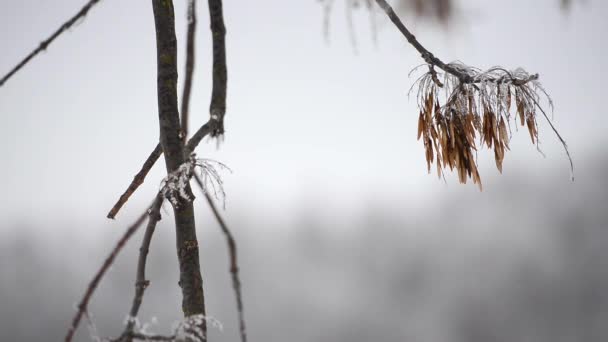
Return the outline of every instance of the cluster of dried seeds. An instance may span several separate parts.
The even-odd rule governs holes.
[[[444,168],[457,171],[460,183],[466,183],[469,178],[482,189],[482,185],[476,161],[478,147],[476,141],[479,136],[479,146],[493,149],[497,169],[501,172],[505,153],[509,148],[509,142],[511,134],[510,125],[513,113],[519,117],[521,126],[527,126],[533,144],[538,144],[537,115],[540,100],[538,94],[546,94],[538,81],[538,75],[531,75],[522,70],[510,71],[496,67],[484,72],[461,64],[452,63],[448,65],[467,77],[466,81],[448,73],[444,73],[444,81],[440,82],[437,73],[431,65],[428,71],[417,80],[418,88],[418,99],[420,111],[418,126],[418,139],[423,139],[428,170],[431,171],[431,164],[435,161],[438,176],[442,177]],[[444,104],[440,105],[440,97],[445,94],[446,100]],[[547,100],[551,106],[551,99],[547,96]]]

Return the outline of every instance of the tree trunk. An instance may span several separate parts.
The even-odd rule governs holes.
[[[184,139],[182,139],[178,109],[177,92],[177,50],[173,2],[169,0],[152,0],[156,31],[157,55],[157,86],[160,132],[160,142],[165,159],[167,172],[170,173],[176,170],[187,159],[184,153]],[[195,227],[194,213],[192,201],[180,199],[179,203],[173,207],[175,219],[177,251],[180,270],[180,278],[179,282],[183,296],[182,309],[185,316],[200,314],[205,314],[202,278],[200,270],[198,245]],[[185,191],[193,197],[189,185]]]

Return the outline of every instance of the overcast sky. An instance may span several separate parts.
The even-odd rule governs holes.
[[[199,145],[198,156],[217,159],[229,165],[234,172],[225,174],[228,210],[263,211],[280,217],[307,202],[331,210],[354,211],[371,197],[411,210],[428,206],[432,198],[456,192],[478,192],[474,185],[459,185],[453,176],[446,183],[427,173],[422,144],[416,140],[417,112],[414,99],[406,96],[414,79],[406,76],[422,60],[381,13],[377,13],[378,41],[375,47],[366,11],[353,13],[359,54],[352,53],[342,2],[338,1],[331,18],[330,44],[325,43],[322,27],[322,7],[314,0],[225,1],[229,82],[225,140],[217,150],[215,141]],[[0,171],[4,192],[0,202],[0,222],[30,221],[43,222],[71,215],[95,225],[106,224],[105,214],[138,170],[158,140],[154,27],[150,1],[104,0],[91,10],[88,16],[0,88],[0,152],[5,160]],[[403,19],[424,45],[445,61],[459,60],[484,69],[497,64],[510,68],[521,67],[538,74],[556,103],[555,123],[568,142],[577,168],[575,177],[584,178],[593,155],[604,152],[606,120],[604,111],[606,70],[603,65],[608,58],[606,45],[608,2],[597,0],[577,4],[565,14],[555,0],[469,1],[459,1],[458,15],[446,28],[427,23],[403,13]],[[4,42],[0,62],[0,73],[4,73],[83,5],[83,0],[23,0],[0,2],[0,41]],[[549,173],[563,180],[555,191],[576,191],[576,184],[570,184],[568,163],[560,144],[541,119],[541,145],[548,158],[543,158],[530,143],[527,131],[516,134],[503,166],[506,174],[524,168],[531,173]],[[207,120],[210,91],[210,37],[206,4],[202,1],[198,10],[197,64],[191,106],[191,127],[198,127]],[[164,163],[158,163],[140,190],[124,208],[118,218],[133,217],[148,203],[164,175]],[[479,157],[482,180],[488,185],[480,197],[493,195],[492,182],[500,182],[491,153],[484,152]],[[181,72],[186,1],[175,1]]]

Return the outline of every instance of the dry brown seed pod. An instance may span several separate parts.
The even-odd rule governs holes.
[[[421,110],[419,117],[418,123],[418,127],[417,140],[420,140],[420,138],[425,128],[425,122],[424,124],[423,114]]]
[[[526,120],[527,125],[530,135],[531,139],[533,144],[535,144],[535,138],[537,135],[537,133],[533,116],[531,115],[533,114],[529,114],[527,119]]]
[[[507,150],[509,150],[508,140],[508,136],[506,126],[505,121],[501,116],[499,126],[499,134],[500,142],[504,145]]]

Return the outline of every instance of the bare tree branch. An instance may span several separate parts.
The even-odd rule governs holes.
[[[188,26],[187,45],[186,78],[183,91],[181,114],[182,112],[181,124],[182,134],[184,138],[187,136],[188,128],[188,123],[189,103],[194,67],[194,62],[195,56],[194,45],[196,24],[195,1],[191,0],[188,12],[189,22]],[[145,162],[128,187],[106,216],[113,220],[117,214],[130,197],[138,188],[144,182],[145,178],[162,153],[161,144],[157,145]],[[198,129],[196,133],[191,137],[186,145],[185,156],[193,152],[204,137],[218,129],[220,122],[212,116],[210,120]]]
[[[236,299],[240,330],[241,342],[246,342],[247,338],[241,290],[241,284],[238,270],[239,272],[237,257],[237,248],[236,243],[229,229],[218,210],[213,200],[204,185],[202,181],[198,175],[194,175],[196,181],[203,192],[208,203],[222,231],[226,237],[230,258],[230,271]]]
[[[124,332],[118,340],[119,341],[131,342],[131,335],[134,330],[139,309],[143,300],[144,293],[150,282],[146,278],[145,273],[147,258],[152,237],[155,231],[156,225],[161,218],[160,211],[163,201],[163,197],[159,192],[152,206],[149,210],[149,219],[139,251],[139,257],[137,266],[135,286],[135,292],[126,327]]]
[[[36,48],[4,76],[0,80],[0,87],[4,85],[7,80],[9,79],[23,67],[33,58],[41,52],[45,50],[56,38],[75,24],[79,19],[84,17],[95,4],[99,2],[99,0],[90,0],[87,4],[82,7],[78,12],[67,21],[60,26],[50,37],[40,43],[38,47]]]
[[[72,321],[72,323],[65,338],[65,342],[70,342],[81,320],[82,316],[86,313],[88,305],[93,294],[99,283],[114,261],[119,252],[120,252],[127,242],[138,229],[148,215],[148,211],[145,211],[125,232],[116,244],[111,252],[95,275],[91,282],[90,282],[84,295],[77,307],[78,309]],[[162,200],[162,195],[159,193],[153,205],[160,199]]]
[[[195,64],[195,39],[197,19],[196,16],[196,0],[188,0],[188,8],[187,17],[188,23],[187,30],[186,49],[185,78],[182,96],[181,111],[181,123],[183,139],[186,141],[189,129],[189,108],[190,96],[192,87],[193,75]]]
[[[112,208],[107,215],[107,218],[114,219],[121,207],[127,202],[130,197],[144,181],[148,173],[151,169],[162,153],[162,150],[160,144],[158,144],[146,160],[143,165],[141,170],[135,175],[131,183]]]
[[[422,57],[427,63],[435,66],[459,78],[464,83],[469,83],[473,82],[470,76],[447,64],[442,61],[425,48],[407,28],[400,19],[389,4],[384,0],[376,0],[376,2],[384,11],[394,24],[405,37],[410,44],[420,53]]]
[[[213,83],[210,107],[210,114],[211,120],[217,121],[217,125],[212,132],[212,137],[224,134],[224,118],[226,111],[227,81],[226,53],[225,42],[226,29],[224,24],[223,15],[222,0],[208,0],[213,46]]]
[[[196,15],[195,0],[190,0],[187,14],[188,18],[186,62],[184,87],[182,95],[181,116],[182,134],[184,141],[186,141],[189,129],[188,124],[190,95],[192,87],[193,75],[195,63],[195,47]],[[130,197],[144,181],[148,173],[163,152],[159,143],[149,156],[126,190],[112,208],[107,215],[108,218],[114,219],[121,207],[127,202]],[[196,133],[205,135],[209,133],[205,125]],[[196,143],[189,143],[188,146],[193,145],[191,150],[193,150],[202,138],[201,136]]]

